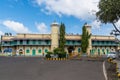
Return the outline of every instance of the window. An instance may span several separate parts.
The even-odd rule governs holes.
[[[97,44],[100,44],[100,41],[97,41]]]
[[[36,44],[36,42],[37,41],[33,40],[33,44]]]
[[[67,40],[66,43],[69,44],[70,42],[71,41]]]
[[[26,53],[30,53],[30,50],[28,49],[27,48]]]
[[[79,47],[78,49],[78,53],[80,53],[81,49]]]
[[[103,47],[102,52],[104,52],[104,48]]]
[[[107,55],[109,53],[109,49],[107,49]]]
[[[30,41],[28,39],[26,43],[29,44]]]
[[[6,41],[3,43],[7,44],[9,42]]]
[[[73,40],[72,42],[74,46],[75,42],[75,41]]]
[[[49,52],[48,51],[48,49],[45,49],[45,53]]]
[[[45,41],[48,46],[49,42],[49,41],[47,40]]]
[[[42,50],[40,49],[39,48],[38,53],[42,53]]]
[[[102,45],[103,44],[106,42],[102,41]]]
[[[24,41],[20,40],[20,44],[23,44],[23,42]]]
[[[16,39],[14,42],[15,46],[17,43]]]
[[[38,44],[41,44],[41,40],[38,40]]]

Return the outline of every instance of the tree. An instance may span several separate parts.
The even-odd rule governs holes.
[[[60,29],[60,42],[59,49],[60,47],[63,52],[64,52],[65,42],[66,42],[65,37],[65,25],[62,23],[61,22]]]
[[[85,25],[87,24],[85,24],[82,29],[82,34],[81,47],[82,53],[86,53],[89,45],[89,38],[91,37],[91,33],[90,35],[89,32],[87,30]]]
[[[118,21],[120,18],[120,0],[100,0],[98,7],[99,7],[99,10],[96,14],[97,17],[101,22],[106,24],[107,23],[112,23],[116,31],[120,33],[120,31],[115,24],[117,21],[118,23]]]

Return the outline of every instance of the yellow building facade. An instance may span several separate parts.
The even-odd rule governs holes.
[[[42,56],[46,55],[48,51],[52,51],[59,46],[59,24],[55,22],[54,21],[51,25],[51,33],[49,34],[33,34],[27,33],[29,34],[18,33],[18,34],[14,36],[4,35],[1,36],[2,49],[2,53],[5,54],[17,55],[34,56]],[[91,35],[91,38],[89,40],[89,46],[87,52],[88,55],[100,55],[107,54],[111,51],[114,51],[118,49],[119,48],[117,43],[114,41],[116,40],[114,36],[95,35]],[[66,34],[65,37],[66,39],[65,50],[67,53],[76,54],[76,55],[81,53],[81,35],[75,34]],[[88,32],[91,33],[91,26],[87,25],[85,25],[87,29]]]

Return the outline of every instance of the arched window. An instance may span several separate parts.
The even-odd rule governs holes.
[[[42,53],[42,49],[38,49],[38,53]]]
[[[102,54],[105,54],[105,49],[103,47],[102,52]]]
[[[103,47],[102,52],[104,52],[104,48]]]
[[[47,47],[44,51],[46,54],[48,51]]]
[[[98,55],[100,55],[100,49],[98,47]]]
[[[80,53],[81,49],[82,48],[78,48],[78,53]]]
[[[107,50],[107,55],[109,53],[109,49],[107,47],[106,52]]]
[[[93,47],[91,55],[94,55],[95,51],[95,49]]]
[[[19,49],[19,52],[23,52],[23,49]]]
[[[26,49],[26,52],[27,54],[30,53],[30,49]]]
[[[21,49],[23,48],[19,49],[19,55],[22,55],[23,53],[23,49]]]
[[[33,48],[32,53],[33,56],[36,55],[36,49],[34,49]]]

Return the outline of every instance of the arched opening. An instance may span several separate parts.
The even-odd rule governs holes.
[[[95,48],[93,48],[90,52],[92,56],[95,54]]]
[[[44,51],[43,55],[44,57],[47,53],[48,52],[48,48],[45,48]]]
[[[73,53],[75,49],[73,46],[69,46],[67,49],[70,56],[72,56]]]
[[[38,48],[38,55],[43,55],[42,52],[42,48]]]
[[[32,53],[33,56],[36,55],[36,50],[34,49],[33,48]]]
[[[27,48],[25,52],[25,55],[30,55],[30,48]]]
[[[100,49],[98,47],[98,54],[100,57]]]
[[[82,52],[81,51],[81,48],[78,48],[78,53]]]
[[[102,52],[102,54],[105,54],[105,49],[103,47]]]
[[[19,55],[23,55],[23,49],[19,49]]]
[[[107,55],[109,53],[109,49],[107,47],[106,52],[107,50]]]

